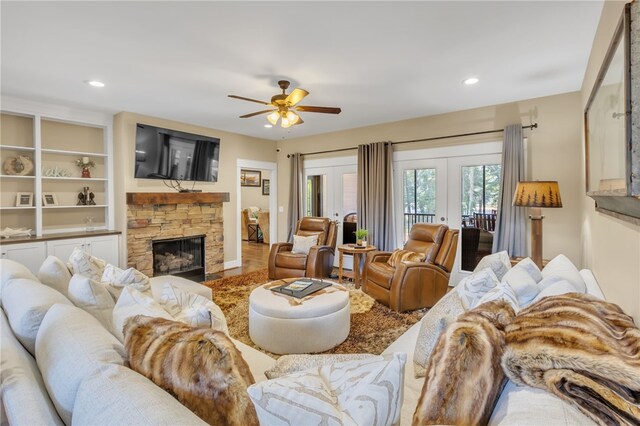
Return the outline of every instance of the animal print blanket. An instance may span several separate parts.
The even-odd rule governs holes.
[[[502,359],[502,366],[506,375],[514,382],[544,389],[573,405],[600,425],[640,425],[640,331],[634,324],[633,320],[616,305],[599,300],[587,295],[571,293],[546,298],[520,312],[505,329],[505,339],[506,345]]]

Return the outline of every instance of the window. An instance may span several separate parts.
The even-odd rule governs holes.
[[[414,224],[424,222],[433,223],[436,211],[436,168],[425,168],[423,169],[408,169],[404,170],[403,179],[403,208],[404,220],[403,218],[405,240],[407,239],[409,231]]]
[[[467,166],[462,166],[462,189],[461,206],[463,225],[473,225],[474,215],[476,214],[489,215],[497,213],[498,200],[500,187],[500,181],[501,165],[497,164],[495,165]]]

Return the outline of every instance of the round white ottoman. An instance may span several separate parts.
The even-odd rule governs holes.
[[[349,293],[341,286],[333,286],[344,290],[320,294],[305,300],[300,304],[291,304],[289,298],[275,293],[264,287],[270,284],[256,288],[249,296],[249,336],[255,344],[268,351],[277,354],[291,354],[323,352],[332,348],[343,342],[348,336],[350,328],[350,312]]]

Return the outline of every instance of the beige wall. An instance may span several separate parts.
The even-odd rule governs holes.
[[[581,168],[581,98],[578,92],[570,93],[475,109],[372,126],[310,137],[277,142],[281,151],[278,155],[279,186],[278,190],[279,198],[278,205],[284,207],[284,212],[278,215],[279,240],[283,241],[287,234],[287,215],[289,186],[290,162],[285,156],[289,153],[336,149],[384,140],[399,141],[503,128],[508,124],[537,122],[540,127],[532,132],[524,131],[529,140],[528,147],[528,162],[529,178],[543,180],[558,180],[564,205],[563,209],[545,209],[543,252],[546,259],[563,252],[575,263],[580,264],[581,249],[577,243],[580,239],[580,224],[582,195]],[[502,136],[498,133],[493,134],[427,143],[396,145],[394,149],[405,150],[429,147],[500,140]],[[355,154],[355,150],[346,152],[349,156]]]
[[[241,188],[241,208],[243,209],[254,206],[258,207],[263,210],[269,210],[269,195],[262,195],[262,186],[258,187],[251,187],[245,186]],[[270,179],[271,172],[270,170],[254,169],[261,171],[261,180]],[[275,142],[272,142],[274,145],[275,147]],[[274,161],[273,159],[269,161]]]
[[[640,321],[640,226],[630,224],[595,211],[595,202],[584,194],[581,198],[582,206],[582,256],[584,265],[593,271],[609,301],[619,304],[626,312],[633,316],[636,322]],[[581,92],[581,102],[584,109],[594,84],[626,2],[616,1],[607,1],[604,6],[588,64]],[[580,159],[583,167],[580,175],[582,179],[581,188],[585,189],[584,174],[584,149],[582,149]]]
[[[159,180],[133,179],[136,122],[208,136],[221,138],[219,177],[217,183],[196,183],[195,188],[208,192],[230,192],[230,202],[224,203],[223,213],[224,219],[224,243],[225,263],[236,260],[236,253],[237,228],[239,224],[239,212],[237,212],[237,192],[236,188],[237,166],[237,159],[243,159],[270,162],[276,161],[275,142],[188,124],[125,112],[121,112],[114,117],[114,166],[116,178],[115,189],[116,229],[126,232],[126,192],[172,192]],[[122,250],[121,262],[126,263],[126,250]],[[126,238],[121,239],[126,242]]]

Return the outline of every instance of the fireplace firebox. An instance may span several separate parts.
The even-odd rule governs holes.
[[[174,275],[179,276],[197,281],[203,281],[205,276],[204,258],[205,242],[205,235],[157,240],[152,240],[153,264],[153,275]]]

